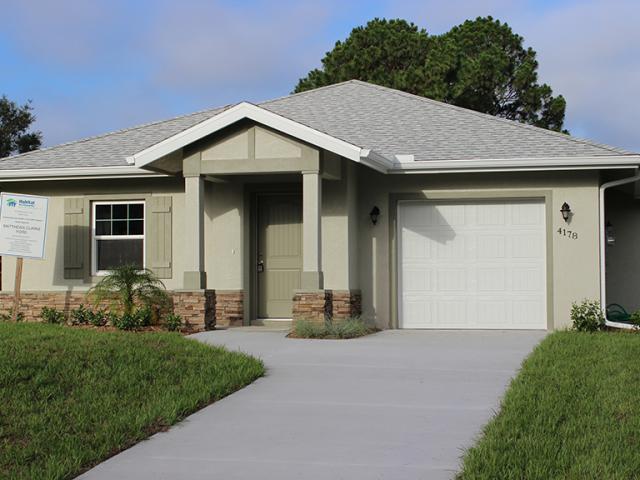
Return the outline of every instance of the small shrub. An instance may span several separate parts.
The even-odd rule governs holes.
[[[7,313],[0,314],[0,321],[11,321],[13,320],[12,315],[12,309]],[[17,323],[18,322],[22,322],[24,319],[24,315],[20,312],[19,312],[16,318]]]
[[[89,323],[89,319],[92,312],[88,309],[82,304],[76,309],[73,309],[70,314],[70,321],[72,325],[85,325]]]
[[[116,328],[120,330],[126,330],[128,331],[137,329],[141,326],[140,322],[140,318],[137,314],[137,312],[132,313],[126,313],[119,315],[112,313],[110,315],[110,321],[112,325]]]
[[[640,310],[638,310],[634,312],[629,316],[629,321],[633,324],[637,326],[640,326]]]
[[[44,306],[41,311],[41,317],[45,323],[54,324],[61,324],[65,322],[65,316],[63,312],[51,307]]]
[[[165,328],[169,331],[178,331],[183,323],[181,316],[174,313],[169,313],[166,317],[164,322]]]
[[[140,326],[144,327],[152,325],[153,313],[151,306],[145,306],[135,311],[135,315]]]
[[[95,311],[88,310],[87,321],[92,325],[97,327],[101,327],[106,325],[109,320],[109,314],[103,309],[99,309]]]
[[[571,317],[573,324],[573,328],[578,331],[589,332],[594,332],[602,329],[605,324],[605,319],[598,301],[583,300],[581,303],[573,302],[571,309]]]

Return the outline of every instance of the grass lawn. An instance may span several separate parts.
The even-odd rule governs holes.
[[[557,332],[546,338],[524,363],[521,371],[506,393],[500,412],[485,428],[483,436],[474,447],[466,453],[460,479],[599,479],[640,479],[640,335],[627,333],[597,333]]]
[[[261,362],[245,355],[207,346],[173,333],[145,333],[105,332],[40,324],[16,324],[1,322],[0,327],[0,478],[21,478],[70,478],[121,450],[176,422],[194,411],[243,387],[262,375],[264,370]]]

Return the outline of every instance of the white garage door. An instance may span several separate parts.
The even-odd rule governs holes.
[[[545,210],[543,201],[527,200],[504,201],[478,201],[458,203],[403,202],[399,204],[398,220],[399,232],[399,327],[406,328],[546,329],[546,267]]]

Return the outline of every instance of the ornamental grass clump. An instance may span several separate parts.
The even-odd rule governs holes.
[[[347,339],[360,337],[376,332],[375,328],[370,326],[359,317],[352,317],[342,320],[327,320],[324,322],[315,322],[307,320],[298,320],[294,323],[291,336],[296,338],[319,339]]]

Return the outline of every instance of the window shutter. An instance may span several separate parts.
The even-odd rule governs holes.
[[[63,237],[64,259],[64,279],[82,279],[89,274],[88,254],[90,230],[88,206],[84,198],[65,198],[64,203],[64,232]]]
[[[153,271],[160,278],[172,278],[172,197],[168,196],[152,196],[147,198],[146,209],[146,229],[145,238],[146,260],[146,267]]]

